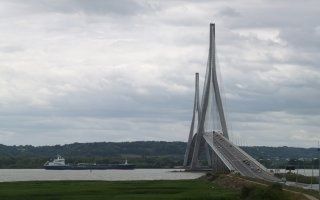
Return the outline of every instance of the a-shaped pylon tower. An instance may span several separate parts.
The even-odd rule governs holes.
[[[193,114],[189,136],[183,164],[186,169],[191,170],[196,170],[206,168],[218,172],[237,172],[245,176],[272,181],[277,181],[279,180],[269,173],[267,169],[236,145],[229,141],[228,130],[220,93],[216,65],[215,28],[215,24],[210,24],[210,42],[209,53],[201,103],[201,105],[199,99],[199,76],[196,72],[195,83],[195,92]]]
[[[221,98],[218,82],[217,75],[216,67],[215,46],[215,25],[210,23],[210,43],[208,60],[202,98],[201,107],[199,100],[199,76],[196,72],[194,105],[193,114],[189,136],[184,161],[184,165],[185,167],[189,166],[190,170],[199,167],[199,155],[200,151],[205,151],[208,166],[212,166],[212,156],[206,142],[204,142],[203,135],[206,132],[213,132],[211,131],[221,132],[224,137],[228,139],[228,132],[223,108]]]

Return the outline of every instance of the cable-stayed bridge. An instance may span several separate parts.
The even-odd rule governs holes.
[[[261,164],[229,140],[228,130],[219,88],[216,66],[216,56],[215,33],[215,24],[210,24],[210,45],[206,73],[201,102],[199,98],[199,74],[196,72],[195,83],[195,92],[193,114],[189,136],[184,161],[184,167],[188,170],[193,170],[210,169],[216,172],[237,172],[244,176],[272,181],[279,181],[279,179],[275,177]]]

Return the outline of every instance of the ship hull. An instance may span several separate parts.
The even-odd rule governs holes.
[[[127,170],[131,170],[135,168],[135,165],[129,164],[111,164],[109,165],[72,165],[56,166],[52,166],[46,165],[45,164],[44,169],[49,170],[103,170],[114,169]]]

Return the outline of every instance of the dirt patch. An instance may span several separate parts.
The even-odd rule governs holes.
[[[284,190],[280,184],[266,183],[264,183],[256,182],[252,180],[247,180],[246,178],[236,175],[211,175],[207,174],[206,176],[207,180],[212,180],[213,183],[223,188],[227,188],[238,191],[242,194],[246,188],[264,191],[265,189],[268,195],[268,188],[272,188],[277,185],[282,188],[280,190],[278,191],[283,190],[284,195],[288,198],[284,198],[282,199],[298,200],[305,200],[312,199],[299,192],[290,191],[285,189]],[[278,196],[282,193],[280,193],[275,196]],[[248,198],[244,198],[242,199],[246,199]],[[273,199],[275,198],[270,198]]]
[[[226,188],[230,188],[234,190],[241,191],[242,188],[246,186],[247,187],[249,187],[257,184],[248,181],[244,179],[243,179],[228,175],[219,175],[213,182],[217,185]]]

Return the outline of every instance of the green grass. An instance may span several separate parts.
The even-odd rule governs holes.
[[[205,180],[176,180],[174,181],[121,181],[117,182],[97,181],[70,181],[20,182],[0,183],[0,199],[3,200],[7,199],[14,200],[20,199],[27,200],[47,199],[53,200],[64,199],[73,200],[71,199],[81,200],[88,199],[92,200],[97,199],[107,199],[122,200],[126,199],[133,200],[182,199],[195,200],[195,199],[206,200],[212,199],[221,200],[238,200],[240,193],[238,192],[220,188]]]

